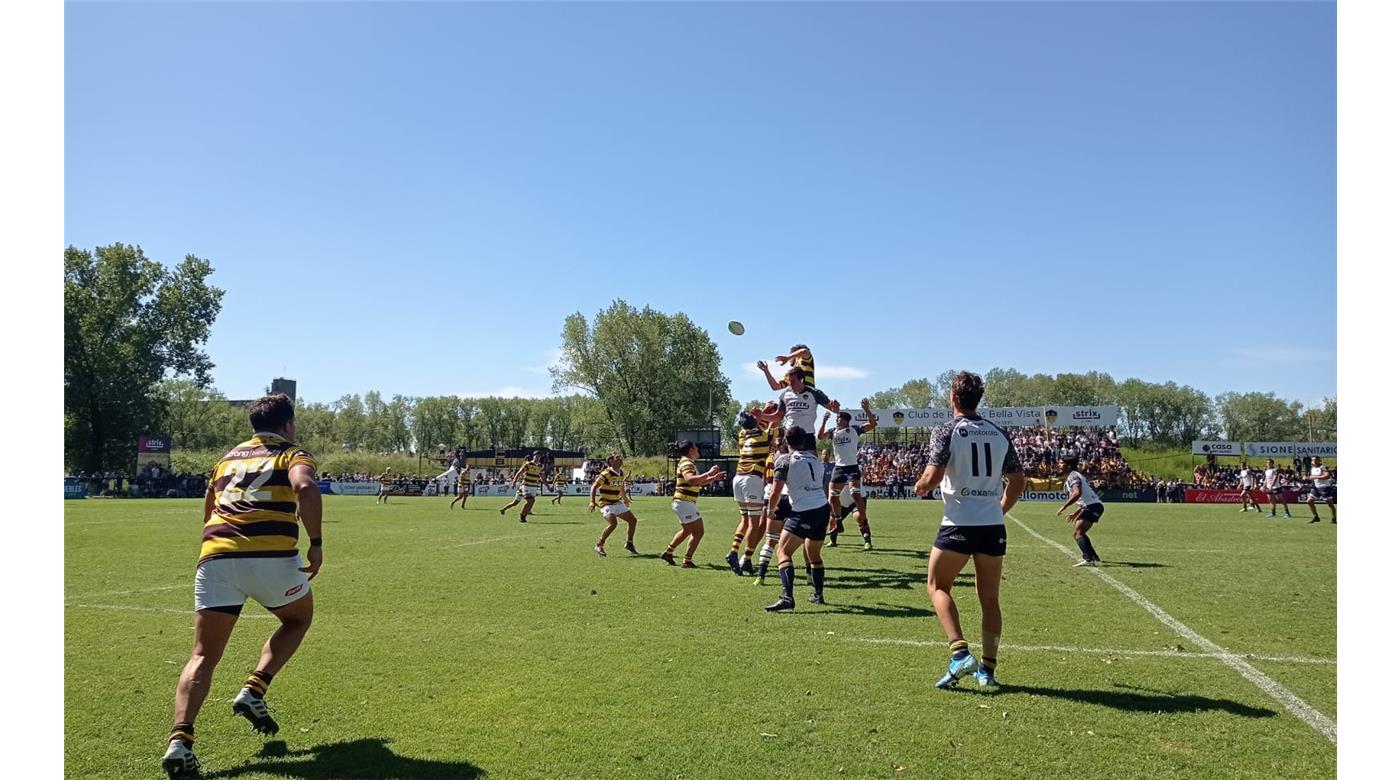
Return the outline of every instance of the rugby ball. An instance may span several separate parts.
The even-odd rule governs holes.
[[[729,331],[735,336],[743,335],[745,331],[743,324],[738,321],[730,321],[727,326]]]

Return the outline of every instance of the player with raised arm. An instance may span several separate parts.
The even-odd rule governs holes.
[[[697,505],[700,487],[725,478],[726,472],[717,464],[703,474],[698,474],[694,461],[699,455],[699,447],[692,441],[686,440],[678,443],[675,450],[680,457],[676,472],[676,484],[672,506],[682,527],[660,557],[669,565],[676,565],[672,552],[689,537],[690,541],[683,559],[682,568],[698,568],[693,561],[693,556],[704,533],[703,519]]]
[[[813,593],[809,600],[812,604],[824,604],[824,565],[821,557],[822,543],[830,515],[826,492],[822,480],[822,465],[815,453],[816,437],[798,426],[787,428],[784,437],[791,451],[776,458],[773,492],[769,499],[769,513],[784,520],[778,544],[779,570],[782,592],[777,601],[764,607],[771,612],[791,610],[796,607],[793,592],[795,578],[792,555],[799,546],[804,548]],[[791,506],[780,514],[779,505],[784,495]]]
[[[1087,535],[1093,525],[1101,519],[1104,511],[1104,505],[1087,479],[1078,472],[1079,460],[1075,457],[1067,457],[1060,460],[1059,471],[1065,482],[1065,490],[1069,496],[1066,501],[1055,514],[1060,515],[1070,506],[1077,503],[1079,508],[1070,514],[1066,521],[1074,523],[1073,537],[1083,556],[1073,567],[1097,567],[1101,560]]]
[[[840,411],[839,404],[816,387],[806,383],[804,371],[800,368],[792,367],[786,377],[788,385],[780,392],[777,406],[752,411],[761,423],[769,424],[780,421],[784,431],[792,427],[799,427],[810,433],[816,430],[816,417],[818,408],[827,408],[833,411]]]
[[[463,511],[467,509],[467,500],[472,493],[471,478],[469,470],[463,469],[457,473],[457,494],[453,499],[449,507],[450,511],[453,505],[454,507],[460,500]]]
[[[390,475],[391,468],[387,467],[381,474],[378,479],[379,485],[379,492],[377,498],[377,503],[383,503],[387,504],[393,481]]]
[[[761,425],[751,412],[741,411],[736,420],[739,455],[733,486],[733,495],[739,509],[740,517],[726,561],[736,575],[744,576],[753,572],[752,555],[764,532],[764,464],[774,444],[774,432],[769,428]],[[745,549],[741,558],[739,551],[741,544]]]
[[[1334,475],[1323,463],[1321,458],[1317,456],[1312,456],[1309,476],[1311,483],[1307,495],[1306,502],[1313,518],[1308,523],[1317,523],[1321,521],[1316,508],[1316,501],[1325,502],[1331,511],[1331,523],[1336,524],[1335,488]]]
[[[806,385],[815,385],[815,363],[810,349],[804,344],[799,343],[792,346],[787,354],[775,357],[775,361],[782,365],[789,365],[802,370]],[[764,375],[773,391],[779,391],[790,384],[786,376],[781,379],[774,377],[765,361],[758,361],[757,366]]]
[[[543,463],[545,453],[541,450],[530,454],[511,479],[512,484],[518,484],[518,491],[513,501],[499,510],[502,515],[508,510],[517,505],[523,500],[525,504],[520,513],[519,520],[522,524],[527,522],[527,516],[531,514],[537,492],[540,490],[544,470]]]
[[[192,654],[181,674],[175,696],[174,721],[161,767],[170,778],[197,777],[200,764],[193,751],[195,720],[209,692],[212,679],[246,599],[254,599],[277,617],[281,624],[263,646],[259,662],[232,703],[233,713],[246,718],[257,732],[271,735],[280,730],[263,699],[269,684],[298,648],[312,623],[313,601],[309,584],[322,566],[321,530],[322,502],[314,457],[295,444],[294,404],[285,394],[267,395],[248,406],[253,438],[234,447],[214,467],[204,499],[203,539],[195,577],[195,633]],[[305,566],[301,566],[298,551],[299,519],[309,538]]]
[[[934,610],[949,640],[951,654],[946,673],[934,684],[939,688],[954,688],[962,677],[971,672],[981,686],[997,685],[994,675],[1002,623],[999,592],[1006,542],[1005,515],[1017,503],[1025,484],[1024,474],[1008,436],[996,425],[980,417],[976,411],[986,388],[980,376],[964,371],[955,376],[949,395],[955,417],[932,432],[928,462],[914,489],[921,498],[941,486],[944,505],[943,519],[929,559],[927,587]],[[974,562],[976,591],[981,607],[982,662],[970,653],[952,593],[954,582],[970,558]]]
[[[601,511],[606,525],[594,549],[599,556],[606,557],[605,542],[616,528],[619,518],[627,523],[627,540],[624,549],[637,555],[634,540],[637,519],[631,510],[626,478],[622,469],[624,460],[619,452],[611,452],[606,459],[606,466],[598,475],[590,489],[589,500],[589,513],[596,508]]]
[[[1271,505],[1271,517],[1277,517],[1277,507],[1282,504],[1285,518],[1291,518],[1289,505],[1283,491],[1283,479],[1281,470],[1277,468],[1274,459],[1266,459],[1266,466],[1263,477],[1263,486]]]
[[[1255,483],[1254,471],[1247,464],[1242,462],[1240,471],[1238,475],[1240,483],[1242,507],[1239,512],[1246,512],[1252,507],[1262,514],[1262,509],[1253,494]]]
[[[830,546],[835,546],[838,528],[843,518],[841,495],[848,486],[855,505],[855,515],[863,541],[863,550],[873,549],[865,499],[862,491],[859,452],[860,435],[874,430],[877,426],[877,416],[870,407],[869,399],[862,399],[861,406],[866,416],[866,421],[859,429],[851,425],[852,417],[849,412],[842,411],[837,413],[837,427],[829,431],[826,426],[830,413],[824,415],[818,434],[818,439],[831,439],[835,462],[829,488],[831,515],[829,530],[831,534]]]

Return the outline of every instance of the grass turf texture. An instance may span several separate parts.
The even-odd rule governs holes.
[[[326,565],[314,586],[318,617],[303,647],[268,691],[283,731],[271,741],[253,734],[228,707],[275,622],[256,604],[246,606],[197,727],[197,750],[210,778],[713,777],[1334,777],[1336,749],[1327,739],[1218,659],[1192,656],[1198,649],[1064,554],[1009,523],[999,693],[934,690],[948,653],[924,591],[927,552],[941,505],[929,502],[872,501],[876,551],[860,552],[857,533],[825,553],[828,606],[814,607],[799,572],[796,613],[768,614],[760,608],[777,596],[776,567],[764,589],[731,574],[723,562],[737,517],[731,500],[702,499],[707,528],[695,572],[667,566],[656,558],[677,526],[666,499],[637,500],[639,558],[624,552],[625,525],[610,538],[606,560],[591,551],[602,523],[581,498],[539,502],[529,524],[496,513],[503,499],[472,499],[470,511],[449,511],[447,498],[396,498],[382,507],[371,497],[327,497]],[[65,506],[65,772],[81,778],[156,777],[176,679],[190,649],[193,570],[199,538],[198,501],[66,501]],[[1290,522],[1216,506],[1113,504],[1093,536],[1110,574],[1232,653],[1325,659],[1325,663],[1250,660],[1255,667],[1335,719],[1335,525],[1306,525],[1305,507]],[[1041,503],[1019,505],[1012,516],[1070,548],[1069,528]],[[969,639],[977,641],[978,609],[969,572],[955,590]]]

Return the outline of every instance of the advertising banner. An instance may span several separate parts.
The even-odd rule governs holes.
[[[65,480],[64,487],[64,499],[85,499],[86,497],[84,486],[77,480]]]
[[[1333,442],[1251,442],[1244,445],[1245,455],[1262,457],[1287,458],[1298,456],[1317,456],[1329,458],[1337,458],[1337,444]]]
[[[1239,489],[1221,489],[1187,488],[1185,492],[1185,502],[1189,504],[1241,504],[1241,493]],[[1279,498],[1286,503],[1299,503],[1300,492],[1292,489],[1284,489]],[[1253,498],[1263,506],[1269,505],[1268,496],[1264,491],[1252,491]]]
[[[1117,425],[1118,406],[1050,406],[1046,407],[989,407],[978,410],[981,416],[1003,427],[1103,427]],[[891,408],[875,410],[878,427],[931,428],[952,420],[953,410],[937,408]],[[862,409],[846,409],[853,417],[853,424],[859,426],[865,423],[865,415]]]
[[[1238,442],[1212,441],[1198,441],[1192,443],[1192,453],[1196,455],[1240,455],[1243,451],[1243,445]]]

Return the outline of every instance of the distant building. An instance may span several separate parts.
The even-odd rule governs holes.
[[[272,380],[270,385],[269,394],[281,393],[286,394],[294,403],[296,399],[296,380],[283,378],[278,377]],[[230,406],[245,408],[253,403],[254,399],[243,399],[239,400],[228,400]]]

